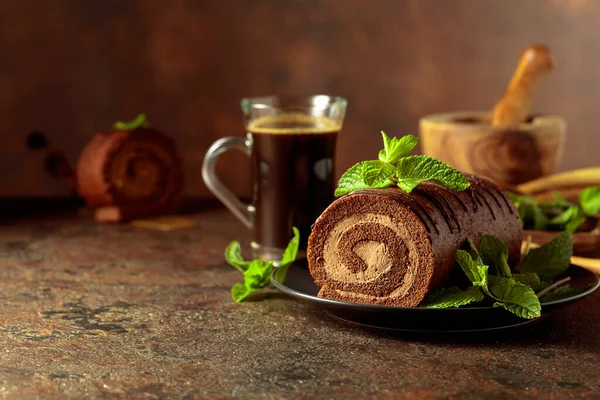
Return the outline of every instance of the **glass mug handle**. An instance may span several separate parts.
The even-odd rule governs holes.
[[[254,207],[243,203],[232,191],[219,180],[216,174],[216,164],[219,157],[224,153],[232,149],[237,149],[246,153],[250,157],[252,146],[251,138],[233,137],[225,137],[214,142],[208,150],[203,161],[202,172],[202,176],[205,183],[209,190],[248,228],[251,229],[253,224],[252,219],[254,211]]]

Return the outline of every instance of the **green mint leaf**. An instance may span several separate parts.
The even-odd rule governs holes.
[[[533,221],[533,230],[546,230],[548,224],[548,220],[538,203],[532,203],[530,207],[530,214]]]
[[[244,276],[244,283],[247,288],[259,290],[269,285],[270,283],[270,277],[274,267],[272,262],[259,259],[254,259],[251,263],[249,267]]]
[[[270,278],[274,267],[272,262],[263,261],[259,259],[254,259],[250,264],[244,275],[244,284],[237,284],[232,287],[232,297],[235,301],[240,302],[244,300],[249,295],[266,287],[270,284]]]
[[[472,286],[464,291],[456,287],[444,288],[437,291],[427,296],[418,307],[431,308],[447,308],[458,307],[472,303],[482,301],[485,296],[477,286]]]
[[[244,274],[244,284],[234,284],[231,291],[232,298],[237,302],[243,301],[251,294],[269,285],[271,281],[271,276],[275,267],[273,262],[256,259],[252,261],[246,261],[242,258],[240,246],[239,242],[233,240],[226,249],[225,254],[226,261]],[[283,282],[289,265],[296,259],[300,238],[299,230],[293,226],[293,237],[284,251],[282,258],[279,262],[279,266],[275,272],[275,277],[279,282]]]
[[[130,121],[121,121],[115,122],[113,126],[115,130],[123,130],[130,131],[142,127],[146,128],[150,126],[150,124],[146,117],[146,114],[141,113],[136,116],[136,118]]]
[[[242,254],[239,242],[233,240],[225,250],[225,260],[244,274],[244,284],[236,283],[231,289],[231,297],[238,302],[244,301],[248,296],[257,291],[268,286],[271,282],[271,275],[275,267],[273,262],[260,260],[247,261],[242,258]],[[295,260],[298,253],[298,246],[300,242],[300,233],[296,227],[293,226],[294,236],[288,244],[279,263],[280,267],[275,272],[275,278],[282,282],[285,278],[287,271],[287,267]]]
[[[538,248],[532,249],[524,257],[520,266],[519,271],[522,273],[532,272],[538,274],[541,279],[547,281],[552,281],[557,277],[561,275],[566,271],[570,264],[570,260],[573,250],[573,241],[570,232],[562,232],[553,240]]]
[[[506,245],[496,237],[489,235],[484,235],[480,242],[480,253],[484,265],[494,266],[497,274],[498,275],[509,278],[511,277],[511,270],[508,264],[508,249]]]
[[[579,202],[582,208],[586,215],[591,216],[595,216],[600,210],[600,186],[593,186],[585,189],[580,193],[579,198]]]
[[[542,289],[546,286],[545,283],[542,283],[539,277],[536,273],[516,273],[511,276],[515,281],[526,285],[531,287],[536,292]]]
[[[396,163],[399,159],[408,155],[416,146],[418,142],[418,138],[412,135],[406,135],[400,138],[389,138],[382,130],[381,132],[384,144],[384,150],[380,150],[378,157],[380,161],[391,163]]]
[[[288,264],[281,266],[276,269],[274,274],[274,278],[277,282],[282,283],[284,283],[289,268],[291,264]]]
[[[482,265],[484,264],[479,252],[478,251],[473,241],[469,237],[468,241],[469,247],[469,252],[472,258],[472,260],[476,262],[477,264]]]
[[[488,266],[479,264],[472,257],[467,251],[461,250],[457,250],[456,255],[456,260],[461,268],[464,272],[467,277],[472,283],[474,286],[486,288],[487,286],[488,274]]]
[[[376,160],[371,161],[364,161],[356,164],[345,172],[338,181],[338,185],[335,191],[335,196],[338,197],[356,190],[371,188],[383,188],[391,185],[390,179],[395,175],[395,169],[391,164]]]
[[[562,213],[548,221],[548,224],[552,230],[565,230],[568,232],[575,232],[585,221],[587,217],[581,207],[575,205],[571,205],[562,212]]]
[[[553,218],[549,220],[549,223],[553,225],[565,225],[575,217],[578,215],[579,206],[572,205],[567,208],[560,214]]]
[[[293,237],[288,244],[280,261],[274,275],[275,278],[278,282],[283,283],[287,274],[288,267],[296,260],[300,239],[300,235],[299,230],[295,227],[293,227],[294,236]]]
[[[287,265],[295,261],[297,255],[300,239],[300,235],[299,231],[296,227],[292,227],[293,233],[293,237],[288,244],[283,254],[282,259],[278,262],[279,266]]]
[[[570,204],[563,195],[559,192],[552,192],[552,196],[555,202],[556,203],[568,207]]]
[[[551,290],[540,298],[540,301],[543,303],[559,300],[579,294],[589,289],[590,285],[583,287],[575,288],[567,284],[565,285],[559,286]]]
[[[420,183],[426,181],[433,181],[450,189],[462,191],[468,188],[470,184],[464,176],[458,171],[452,168],[446,164],[434,158],[423,155],[416,155],[402,158],[398,160],[396,178],[397,176],[397,185],[409,194]]]
[[[565,225],[565,230],[568,232],[572,233],[577,231],[581,225],[585,222],[587,218],[582,209],[578,209],[578,213],[576,217],[575,217]]]
[[[488,274],[489,266],[484,264],[472,240],[468,239],[470,247],[470,253],[463,250],[457,250],[455,257],[459,265],[467,277],[475,287],[480,287],[486,295],[496,300],[488,288]]]
[[[395,168],[391,164],[382,162],[380,161],[375,160],[371,161],[366,161],[365,164],[366,167],[363,171],[363,178],[365,183],[370,187],[375,187],[379,188],[382,187],[389,186],[390,182],[389,180],[393,177],[395,172]]]
[[[237,283],[239,284],[234,284],[231,290],[231,294],[233,299],[237,302],[242,302],[247,296],[251,294],[251,291],[243,284],[241,284]]]
[[[502,307],[520,317],[528,319],[532,319],[540,317],[541,313],[541,306],[540,302],[532,288],[524,284],[515,281],[515,280],[498,276],[489,276],[489,290],[499,301],[494,304],[495,307]]]
[[[574,232],[585,222],[586,218],[584,211],[579,206],[573,205],[569,205],[562,213],[548,221],[548,225],[554,230],[565,230],[569,232]]]
[[[247,270],[251,262],[250,261],[246,261],[242,258],[241,253],[240,243],[237,241],[232,241],[227,247],[225,251],[225,258],[228,263],[243,273]]]

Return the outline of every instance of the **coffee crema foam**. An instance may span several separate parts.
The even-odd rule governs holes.
[[[258,134],[322,134],[339,132],[342,127],[340,123],[329,118],[321,116],[312,116],[301,113],[286,113],[281,115],[271,116],[266,116],[260,117],[250,122],[246,128],[250,132]]]

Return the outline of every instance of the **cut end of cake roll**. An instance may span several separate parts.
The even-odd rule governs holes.
[[[162,215],[175,211],[180,201],[184,187],[182,166],[173,141],[161,132],[148,128],[139,128],[129,131],[121,130],[106,134],[97,134],[82,152],[77,167],[77,185],[79,193],[90,207],[100,210],[111,210],[97,213],[99,222],[113,222],[145,217]]]
[[[434,183],[423,183],[409,194],[395,188],[360,190],[342,197],[331,204],[316,221],[308,242],[307,256],[310,272],[320,289],[319,297],[357,303],[410,307],[415,307],[432,291],[442,286],[456,266],[455,255],[457,250],[464,247],[470,237],[477,245],[484,234],[494,235],[509,246],[509,262],[513,265],[519,261],[522,229],[515,207],[495,185],[484,179],[468,176],[471,187],[461,192],[453,191]]]
[[[333,203],[316,222],[309,240],[307,255],[310,271],[317,284],[321,287],[319,296],[349,302],[413,307],[417,305],[429,291],[434,270],[434,254],[426,228],[417,216],[406,206],[385,195],[388,191],[370,191],[351,194]]]

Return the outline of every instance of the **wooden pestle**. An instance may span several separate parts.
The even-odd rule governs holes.
[[[513,75],[508,87],[503,96],[493,109],[492,122],[492,126],[515,126],[524,123],[531,110],[534,95],[541,80],[545,76],[553,69],[554,65],[549,49],[545,45],[535,44],[527,47],[523,50],[520,56],[518,65]]]

